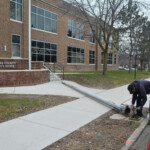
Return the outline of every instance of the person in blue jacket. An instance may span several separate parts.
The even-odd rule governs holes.
[[[133,94],[131,104],[131,109],[135,108],[134,107],[135,101],[136,103],[136,111],[138,116],[142,117],[143,115],[142,111],[143,107],[145,104],[147,100],[147,94],[150,94],[150,81],[144,80],[137,80],[135,81],[130,84],[129,83],[128,90],[131,93],[129,94]]]

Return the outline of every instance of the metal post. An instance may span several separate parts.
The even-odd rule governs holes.
[[[28,44],[29,52],[28,50],[29,54],[29,70],[31,70],[31,0],[27,1],[29,2],[29,13],[28,11],[29,15],[28,13],[29,20],[27,21],[29,21],[28,26],[29,24],[28,31],[29,29],[28,34]]]
[[[130,112],[130,108],[128,106],[122,105],[117,104],[111,101],[101,97],[89,92],[83,90],[68,84],[69,83],[67,83],[63,81],[62,82],[63,84],[70,87],[71,88],[77,91],[90,97],[99,101],[108,106],[115,108],[117,110],[118,110],[124,114],[129,114]]]

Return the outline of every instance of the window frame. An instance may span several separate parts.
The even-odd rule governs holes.
[[[23,23],[23,5],[24,1],[22,0],[22,4],[17,2],[17,0],[16,1],[10,0],[10,4],[11,2],[15,3],[15,7],[17,4],[21,5],[22,10],[21,15],[21,21],[16,19],[11,18],[11,6],[10,9],[10,20],[14,22],[21,23]],[[17,14],[17,9],[15,9],[15,18]]]
[[[20,58],[21,56],[21,35],[17,34],[11,34],[11,57],[14,58]],[[20,38],[20,44],[18,44],[17,45],[20,45],[20,56],[13,56],[12,51],[13,53],[13,45],[15,44],[16,46],[16,44],[16,43],[13,43],[13,36],[19,36]]]
[[[113,53],[108,53],[107,59],[107,63],[108,65],[112,65],[113,63]]]
[[[89,30],[90,34],[90,35],[89,39],[90,43],[95,44],[95,40],[92,30],[90,28],[90,32]],[[95,32],[95,31],[94,30],[94,32]]]
[[[85,63],[85,49],[83,48],[81,48],[73,46],[68,46],[67,49],[67,62],[68,64],[83,65]],[[70,57],[68,54],[70,53]],[[70,60],[71,62],[69,62],[69,58]],[[72,62],[73,60],[75,62]],[[77,52],[78,51],[79,51],[81,52]],[[83,50],[84,52],[82,53]],[[69,50],[70,48],[70,51]]]
[[[89,50],[89,63],[90,65],[94,65],[95,64],[95,51],[94,50]],[[94,52],[94,53],[92,54],[90,52]],[[94,54],[94,55],[93,54]]]
[[[58,61],[57,62],[58,58],[58,47],[57,43],[52,43],[44,41],[36,40],[32,39],[32,41],[30,42],[36,41],[36,45],[34,48],[31,42],[32,50],[31,54],[32,58],[32,61],[41,61],[39,60],[38,59],[38,55],[41,55],[39,54],[43,55],[43,60],[40,60],[46,63],[53,64],[53,63],[57,63]],[[43,48],[41,47],[42,48],[38,47],[37,43],[38,44],[39,43],[37,42],[42,43],[43,43]],[[49,56],[50,60],[49,62],[47,61],[45,61],[46,56]],[[52,62],[51,59],[52,61],[53,57],[56,57],[56,61]],[[51,48],[53,44],[54,45],[56,46],[56,49]],[[36,60],[33,60],[33,55],[36,55]],[[47,44],[51,47],[48,48],[47,49],[45,45]],[[41,51],[43,50],[43,53],[38,53],[37,50]],[[35,49],[36,51],[36,53],[33,53],[33,49]],[[55,55],[51,52],[54,52],[54,50],[56,54]],[[48,52],[50,53],[46,53],[46,51]]]
[[[40,31],[49,33],[56,34],[58,33],[58,14],[55,13],[43,8],[39,7],[35,5],[32,5],[32,9],[34,6],[36,8],[36,12],[33,12],[33,9],[31,11],[32,17],[32,21],[31,19],[32,23],[32,29]],[[40,29],[38,26],[38,21],[39,21],[38,17],[42,17],[43,19],[43,29]],[[50,28],[49,26],[50,31],[46,30],[46,20],[49,20]],[[39,9],[43,10],[43,15],[38,13],[37,10]],[[33,25],[33,14],[35,17],[35,28]],[[55,22],[56,26],[54,27],[52,27],[54,22]],[[47,13],[51,14],[48,16],[45,14]],[[57,18],[53,18],[53,15],[57,16],[55,17]],[[53,30],[55,27],[55,31]]]
[[[82,24],[76,21],[69,19],[68,18],[67,28],[68,26],[67,30],[67,34],[68,38],[71,38],[83,41],[85,40],[85,27],[84,24]],[[75,32],[76,30],[78,33],[77,35]],[[69,32],[69,28],[70,30],[70,35]],[[84,31],[82,31],[83,29]]]

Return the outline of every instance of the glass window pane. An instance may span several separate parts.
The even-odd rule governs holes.
[[[37,47],[42,48],[44,48],[44,43],[42,42],[37,42]]]
[[[68,26],[72,26],[72,20],[69,19],[68,22]]]
[[[17,0],[18,3],[22,4],[22,0]]]
[[[71,26],[68,26],[68,36],[71,37],[72,37],[72,30]]]
[[[44,61],[44,56],[42,54],[38,54],[37,57],[37,61]]]
[[[50,62],[50,55],[45,55],[45,62]]]
[[[34,6],[32,6],[32,12],[35,13],[36,13],[37,8]]]
[[[10,2],[10,18],[12,19],[16,19],[16,15],[15,10],[16,10],[16,6],[14,2]]]
[[[44,17],[38,15],[38,29],[44,30]]]
[[[57,45],[55,44],[48,43],[40,41],[36,41],[32,40],[32,54],[33,60],[38,61],[53,62],[51,61],[56,62],[57,60]],[[35,56],[33,54],[36,54],[36,59]]]
[[[20,44],[20,36],[16,35],[13,35],[12,38],[12,43],[16,43]]]
[[[32,47],[36,47],[37,45],[36,44],[37,42],[36,41],[32,41]]]
[[[39,54],[44,54],[44,50],[43,49],[39,49],[38,47],[37,52]]]
[[[38,14],[44,16],[44,10],[40,8],[38,8]]]
[[[57,20],[57,15],[52,13],[51,14],[51,18],[55,20]]]
[[[12,46],[12,56],[15,57],[20,57],[20,45],[14,44]]]
[[[52,55],[56,55],[56,51],[53,51],[52,49],[51,53]]]
[[[18,4],[17,5],[17,19],[18,21],[22,21],[22,5]]]
[[[70,47],[68,47],[68,51],[71,51],[72,48]]]
[[[46,49],[50,49],[50,43],[45,43],[45,47]]]
[[[51,44],[51,49],[57,49],[57,45],[55,44]]]
[[[71,57],[68,57],[67,62],[70,63],[71,63]]]
[[[56,56],[51,56],[51,62],[57,62]]]
[[[49,56],[51,51],[49,49],[45,49],[45,54],[49,54]]]
[[[36,48],[32,48],[32,54],[36,54],[37,52],[36,53]]]
[[[72,52],[75,52],[76,54],[76,48],[74,46]]]
[[[32,54],[32,61],[36,61],[36,54]]]
[[[51,27],[51,20],[47,18],[45,18],[45,29],[46,31],[50,31]]]
[[[51,31],[55,33],[57,33],[57,22],[53,20],[51,24],[52,26],[51,27]]]
[[[37,22],[36,24],[37,20],[36,22],[37,18],[36,20],[36,15],[32,13],[32,27],[35,28],[37,27]]]
[[[49,18],[51,18],[51,13],[49,11],[45,11],[45,16]]]

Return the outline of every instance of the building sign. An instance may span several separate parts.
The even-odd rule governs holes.
[[[8,69],[13,68],[11,69],[15,68],[16,62],[12,62],[6,61],[8,62],[1,62],[0,60],[0,69],[3,68],[3,69],[7,69],[10,68]]]

